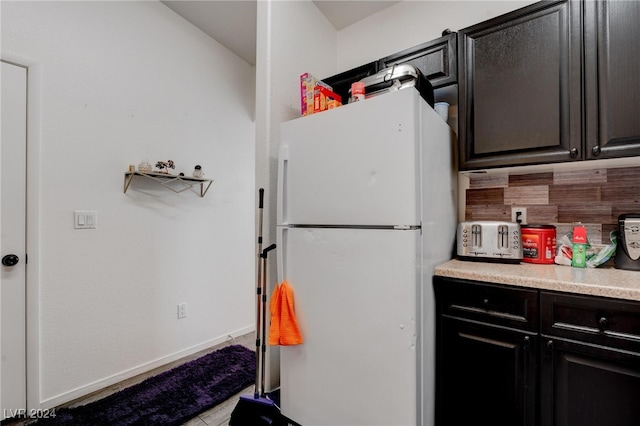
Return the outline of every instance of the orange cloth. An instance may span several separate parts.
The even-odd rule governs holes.
[[[280,285],[277,285],[273,292],[270,304],[270,312],[271,316],[268,341],[269,345],[281,345],[285,346],[301,344],[303,340],[295,315],[293,290],[287,282],[283,281]]]

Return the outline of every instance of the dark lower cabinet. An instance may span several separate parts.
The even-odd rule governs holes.
[[[531,334],[453,318],[443,318],[441,343],[446,350],[438,370],[443,379],[440,387],[442,399],[438,419],[439,425],[493,425],[498,426],[535,425],[537,357],[537,336]]]
[[[436,424],[440,426],[473,425],[517,426],[532,426],[537,424],[536,416],[538,341],[538,297],[536,291],[509,289],[501,286],[435,277],[434,281],[437,311],[436,378]]]
[[[573,341],[549,337],[544,339],[541,357],[541,424],[545,426],[635,426],[640,424],[640,354],[591,345],[577,343]]]
[[[544,291],[436,276],[433,281],[436,298],[436,426],[473,425],[611,426],[640,426],[640,302]]]
[[[627,301],[541,291],[540,296],[540,312],[541,350],[540,354],[541,400],[541,425],[546,426],[625,426],[640,425],[640,330],[640,302]]]

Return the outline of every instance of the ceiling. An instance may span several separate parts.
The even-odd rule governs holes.
[[[257,0],[176,0],[161,2],[198,28],[216,40],[251,65],[255,65],[256,47],[256,16]],[[337,31],[391,6],[400,1],[356,0],[313,0],[316,6],[326,17]]]

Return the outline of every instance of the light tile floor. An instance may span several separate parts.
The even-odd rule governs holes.
[[[252,350],[255,350],[255,335],[252,333],[230,339],[223,343],[214,347],[199,352],[132,378],[63,405],[66,407],[73,407],[87,404],[105,397],[125,388],[141,382],[147,378],[163,372],[182,364],[198,358],[223,347],[235,344],[241,344]],[[211,409],[202,413],[184,424],[184,426],[228,426],[231,414],[239,399],[240,395],[252,395],[254,391],[254,384]],[[32,425],[37,426],[37,422],[26,420],[17,420],[11,422],[7,421],[3,422],[1,426],[19,426]]]

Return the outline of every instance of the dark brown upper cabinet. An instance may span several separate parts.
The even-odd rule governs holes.
[[[584,3],[585,13],[585,67],[586,159],[609,158],[640,155],[640,1],[588,1]]]
[[[450,33],[439,38],[413,47],[399,52],[379,60],[379,69],[387,68],[397,64],[407,64],[412,65],[419,69],[422,73],[430,82],[434,88],[455,84],[457,81],[456,33]]]
[[[462,30],[458,33],[460,170],[580,160],[584,157],[581,149],[582,129],[581,89],[582,85],[582,20],[581,1],[543,1],[523,8]]]
[[[323,79],[323,81],[331,86],[336,93],[342,96],[343,103],[347,104],[351,84],[386,68],[401,64],[408,64],[417,67],[435,88],[451,85],[457,83],[457,51],[456,46],[457,42],[456,33],[450,33],[441,37],[404,50],[381,59],[375,61]]]

